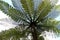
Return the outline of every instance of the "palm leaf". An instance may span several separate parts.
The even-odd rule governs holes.
[[[3,40],[9,40],[7,39],[12,40],[19,40],[21,38],[27,38],[28,34],[29,33],[27,28],[23,28],[25,27],[22,25],[18,26],[14,28],[11,28],[11,29],[0,32],[0,38]],[[25,29],[26,29],[26,30],[25,31]]]
[[[60,5],[55,5],[51,12],[46,16],[49,18],[55,18],[60,15]]]
[[[28,14],[31,18],[33,14],[32,14],[34,10],[34,7],[33,0],[21,0],[22,5],[24,9]]]
[[[42,2],[38,7],[37,15],[38,17],[37,20],[39,21],[43,18],[48,15],[48,14],[51,10],[52,8],[52,4],[51,6],[50,1],[46,0],[42,1]],[[38,16],[38,15],[39,15],[40,16]]]
[[[57,23],[58,25],[59,21],[57,21],[54,19],[48,18],[48,16],[49,12],[53,11],[51,10],[54,6],[56,9],[60,8],[57,6],[55,7],[55,5],[52,5],[50,0],[43,0],[41,4],[40,3],[37,9],[38,10],[34,10],[34,2],[33,1],[35,0],[17,0],[19,1],[15,0],[12,0],[12,4],[13,2],[14,7],[12,7],[8,4],[6,2],[0,1],[0,6],[1,4],[0,8],[3,12],[10,16],[13,20],[20,23],[21,24],[17,25],[19,26],[12,29],[5,31],[1,32],[0,35],[1,40],[20,40],[20,38],[24,38],[25,36],[25,38],[29,36],[29,33],[31,33],[34,40],[34,36],[36,37],[39,36],[43,31],[47,31],[51,30],[55,32],[60,32],[57,28]],[[38,35],[35,35],[37,36],[33,35],[33,33]],[[45,40],[43,38],[40,40]],[[22,23],[22,27],[21,25]],[[21,4],[22,4],[22,5],[21,6]],[[34,12],[35,11],[37,12]],[[36,19],[36,20],[35,21],[35,19]],[[29,23],[29,24],[28,25],[28,23]],[[36,31],[36,32],[35,33],[35,31]],[[37,32],[38,32],[38,33],[37,34]],[[38,37],[38,38],[39,38],[40,37]],[[37,39],[36,38],[36,40],[37,40]]]
[[[51,19],[45,20],[47,21],[43,24],[48,26],[46,28],[46,29],[51,30],[57,33],[58,32],[59,34],[59,31],[57,27],[57,26],[60,22],[60,21],[58,21],[54,19],[49,18]]]
[[[9,39],[16,40],[22,38],[26,37],[25,36],[25,34],[21,34],[23,33],[15,28],[11,28],[11,29],[4,31],[0,32],[0,38],[7,40]]]
[[[25,16],[23,15],[23,13],[18,10],[17,10],[9,5],[9,4],[6,3],[6,2],[0,1],[0,9],[5,13],[11,17],[14,21],[20,21],[20,20],[23,20],[23,21],[27,22],[25,19],[26,19]],[[24,18],[25,18],[25,19]],[[29,22],[28,22],[29,23]]]
[[[13,5],[15,8],[16,9],[22,12],[27,19],[30,20],[30,16],[29,18],[28,14],[25,13],[22,7],[20,0],[16,1],[18,0],[11,0]]]
[[[21,20],[26,22],[29,23],[27,20],[27,19],[23,14],[23,13],[18,10],[17,10],[13,8],[9,8],[8,12],[9,10],[9,12],[8,16],[9,14],[13,20],[14,19],[16,21],[20,21]],[[14,15],[14,16],[13,17],[13,15]]]
[[[1,10],[6,13],[7,13],[8,8],[11,7],[10,5],[5,2],[1,1],[0,2],[0,10]]]
[[[60,5],[56,5],[55,8],[58,12],[60,9]]]
[[[54,19],[48,18],[50,19],[47,19],[43,22],[38,24],[37,26],[37,30],[40,30],[40,32],[45,31],[54,30],[52,31],[59,32],[55,30],[59,29],[57,28],[57,24],[59,24],[60,22],[60,21],[58,21]]]

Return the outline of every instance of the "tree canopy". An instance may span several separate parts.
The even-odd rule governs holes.
[[[38,0],[11,0],[12,1],[13,7],[10,5],[8,3],[4,2],[4,1],[0,0],[0,10],[3,11],[4,13],[7,14],[8,16],[11,17],[14,21],[18,23],[18,26],[15,28],[14,29],[11,29],[4,32],[1,32],[0,36],[1,36],[1,40],[20,40],[20,38],[22,38],[23,37],[24,38],[24,37],[28,37],[30,33],[31,34],[30,36],[31,36],[32,40],[44,40],[44,38],[43,37],[39,37],[39,35],[41,35],[42,32],[44,32],[44,31],[49,31],[50,30],[54,31],[55,32],[57,33],[57,32],[60,32],[59,29],[57,27],[58,24],[59,24],[60,21],[57,21],[56,19],[53,18],[56,18],[60,14],[60,9],[59,8],[60,8],[60,5],[56,5],[57,2],[56,2],[56,0],[53,1],[52,0],[41,0],[41,2],[38,3],[38,7],[35,1],[37,1],[38,2]],[[22,39],[25,40],[25,39]],[[18,28],[16,29],[16,28]],[[17,31],[17,30],[19,30]],[[57,14],[57,15],[56,14]]]

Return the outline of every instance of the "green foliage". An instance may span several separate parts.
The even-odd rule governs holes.
[[[39,21],[43,18],[48,15],[48,14],[51,10],[52,8],[52,4],[51,6],[50,1],[46,0],[42,1],[42,3],[38,6],[37,15],[38,16],[37,20]]]
[[[0,1],[0,10],[1,10],[5,13],[7,13],[8,8],[10,7],[9,4],[5,3],[7,2]]]
[[[11,29],[3,31],[0,33],[0,38],[2,38],[4,40],[8,40],[9,39],[10,40],[12,37],[12,40],[18,40],[18,39],[26,37],[26,35],[22,32],[19,30],[18,31],[19,27],[18,29],[14,28],[11,28]]]
[[[34,5],[33,0],[21,0],[22,5],[24,9],[30,16],[30,18],[33,14],[34,10]]]
[[[59,11],[60,9],[60,5],[56,5],[58,6],[55,6],[55,9]]]
[[[0,8],[1,10],[8,15],[15,21],[20,21],[22,18],[24,22],[25,20],[27,22],[25,19],[26,19],[24,15],[25,14],[21,14],[23,13],[21,12],[18,10],[17,10],[5,2],[1,1],[0,0],[0,5],[1,3]],[[14,16],[13,17],[13,15],[14,15]]]
[[[22,13],[21,11],[20,13],[20,11],[13,8],[9,8],[9,10],[7,11],[9,11],[8,15],[11,16],[12,19],[16,21],[18,21],[22,20],[26,22],[27,22],[26,18],[25,17]],[[14,16],[13,17],[13,15],[14,15]]]
[[[57,25],[60,23],[60,21],[57,21],[57,20],[48,17],[48,15],[52,11],[53,8],[55,8],[55,10],[57,10],[59,12],[60,9],[60,5],[55,5],[55,2],[54,5],[52,5],[50,0],[42,0],[42,2],[41,3],[39,3],[38,8],[36,10],[34,10],[34,1],[33,0],[19,0],[17,1],[17,0],[12,0],[12,2],[14,7],[11,6],[12,6],[5,2],[4,1],[0,0],[0,10],[3,11],[6,14],[9,15],[13,20],[17,22],[20,23],[20,24],[18,24],[18,26],[15,28],[14,29],[11,29],[6,31],[4,31],[0,33],[0,38],[1,38],[1,40],[10,40],[12,38],[12,40],[19,40],[22,37],[22,38],[25,38],[29,36],[29,34],[31,34],[34,33],[35,34],[36,33],[37,35],[36,35],[38,39],[40,39],[40,40],[44,40],[43,37],[39,37],[39,35],[41,34],[41,32],[48,31],[50,30],[54,31],[55,33],[60,32],[60,30],[59,29],[57,29]],[[33,39],[34,39],[35,35],[32,35]],[[22,8],[20,7],[20,2],[22,7]],[[23,24],[21,25],[21,24]],[[24,25],[22,26],[22,25]],[[18,27],[19,26],[19,28]],[[18,1],[19,1],[19,2]],[[21,8],[21,9],[20,9]],[[21,11],[22,10],[22,11]],[[37,36],[38,35],[38,36]],[[37,40],[37,39],[36,40]]]
[[[40,35],[39,40],[44,40],[43,36],[41,36]]]
[[[52,19],[50,18],[46,20],[42,23],[44,24],[46,29],[48,30],[58,30],[56,26],[60,23],[60,21],[58,21],[54,19]],[[47,29],[46,27],[47,25]],[[56,32],[58,31],[54,31]]]

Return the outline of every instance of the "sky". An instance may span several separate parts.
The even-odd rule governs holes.
[[[0,20],[0,32],[4,30],[7,30],[13,27],[11,27],[12,25],[7,22],[4,22]],[[0,19],[8,18],[8,16],[1,11],[0,12]],[[11,4],[10,0],[9,2],[8,0],[9,4]],[[6,0],[5,0],[6,2],[8,1]]]
[[[7,22],[3,20],[3,21],[0,20],[0,33],[2,30],[7,30],[13,27],[12,26],[15,26],[11,23],[10,22]],[[50,35],[51,33],[48,33],[49,35],[48,34],[46,40],[60,40],[60,37],[57,37],[55,38],[55,37],[52,37],[52,35]],[[8,19],[8,16],[1,11],[0,11],[0,19],[4,19],[4,18],[7,18]],[[12,2],[10,0],[3,0],[9,3],[9,4],[12,5]],[[55,19],[60,20],[60,16]],[[58,1],[57,5],[60,4],[60,0]],[[53,36],[54,36],[54,35]]]

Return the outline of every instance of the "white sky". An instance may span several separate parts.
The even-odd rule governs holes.
[[[13,25],[11,23],[0,21],[0,33],[3,29],[4,30],[11,28],[12,28]],[[52,38],[52,36],[50,34],[48,35],[46,40],[60,40],[60,37],[54,38]],[[7,18],[8,18],[4,13],[0,11],[0,19]],[[11,1],[9,0],[4,0],[7,2],[11,5],[12,5]],[[57,20],[60,20],[60,17],[57,17]],[[58,2],[58,4],[60,4],[60,0]]]
[[[15,25],[13,25],[11,20],[11,23],[9,19],[8,21],[8,16],[1,11],[0,12],[0,32],[4,30],[7,30],[13,27],[13,26],[17,26]],[[7,18],[7,22],[6,20]]]
[[[4,18],[8,18],[7,17],[1,10],[0,12],[0,19]]]

